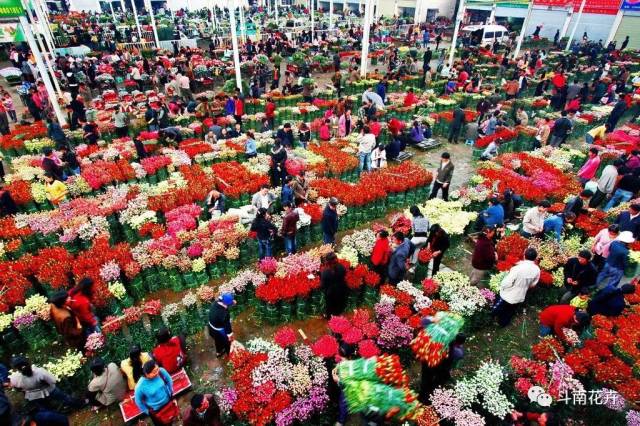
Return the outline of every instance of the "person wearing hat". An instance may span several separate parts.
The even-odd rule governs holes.
[[[323,244],[335,244],[335,235],[338,230],[338,220],[337,207],[339,203],[336,197],[331,197],[324,210],[321,222],[321,226],[323,235]]]
[[[142,413],[149,415],[154,425],[168,425],[179,416],[179,410],[177,405],[170,411],[167,406],[170,404],[176,404],[173,400],[173,382],[171,377],[165,369],[158,366],[154,360],[148,360],[143,367],[143,375],[135,387],[134,398],[136,404]]]
[[[587,306],[587,311],[591,316],[595,315],[616,316],[620,315],[626,306],[625,295],[632,294],[636,291],[636,286],[633,284],[626,284],[619,287],[608,286],[600,290],[593,295]]]
[[[97,357],[90,362],[90,369],[92,373],[92,378],[88,385],[88,392],[90,392],[92,404],[97,407],[101,406],[108,406],[116,402],[123,400],[127,391],[127,386],[119,367],[113,361],[106,366],[103,358]]]
[[[29,360],[23,356],[14,356],[11,361],[12,368],[16,371],[9,376],[9,386],[13,388],[24,392],[24,396],[26,400],[40,406],[46,405],[48,399],[53,399],[73,408],[82,408],[87,402],[73,397],[61,390],[56,386],[57,380],[55,376],[45,369],[31,364]]]
[[[49,300],[50,304],[50,315],[51,319],[54,323],[56,329],[60,334],[68,345],[80,350],[84,350],[85,338],[82,326],[79,320],[76,316],[66,305],[68,298],[68,293],[64,290],[60,290],[52,295]]]
[[[600,289],[606,286],[617,287],[624,273],[624,271],[628,261],[628,256],[629,252],[628,245],[635,241],[632,232],[628,231],[621,232],[616,239],[609,245],[609,254],[606,259],[602,270],[597,277],[597,282]]]
[[[222,426],[222,422],[220,416],[220,409],[212,394],[205,394],[197,393],[192,397],[190,405],[185,408],[182,415],[182,426]]]
[[[549,306],[540,312],[539,316],[540,326],[540,336],[543,337],[554,334],[563,340],[567,340],[563,329],[572,329],[575,327],[584,327],[588,325],[590,321],[590,316],[587,312],[580,310],[573,306],[565,304],[553,305]]]
[[[212,303],[209,312],[209,319],[208,324],[209,334],[214,340],[218,358],[222,357],[230,352],[231,343],[233,340],[233,333],[230,318],[229,309],[235,302],[233,293],[224,293],[217,300]]]

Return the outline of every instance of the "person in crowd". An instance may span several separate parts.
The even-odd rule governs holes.
[[[294,189],[293,191],[294,180],[293,176],[287,176],[285,179],[285,183],[282,188],[281,195],[281,201],[282,205],[287,203],[294,204]]]
[[[62,166],[62,162],[56,155],[51,148],[47,147],[43,149],[42,169],[55,180],[61,181],[63,180],[64,170]]]
[[[596,208],[600,206],[605,199],[609,198],[613,193],[619,174],[619,169],[621,169],[624,163],[621,159],[617,159],[613,163],[606,166],[603,170],[600,177],[597,181],[597,189],[590,201],[589,207]]]
[[[288,148],[294,148],[294,138],[292,128],[290,123],[285,123],[282,128],[277,131],[276,139],[280,140],[282,146]]]
[[[269,124],[270,129],[274,129],[275,127],[275,117],[276,105],[271,97],[268,97],[267,100],[265,107],[265,116]]]
[[[276,197],[269,189],[269,185],[262,185],[259,191],[253,195],[251,203],[254,208],[258,210],[263,208],[269,210],[276,199]]]
[[[451,380],[451,371],[464,356],[465,352],[464,347],[466,340],[466,336],[460,332],[449,345],[447,356],[434,367],[432,367],[425,363],[421,363],[421,374],[420,387],[418,396],[419,402],[428,403],[429,397],[436,388],[443,386]],[[427,325],[434,319],[426,318],[423,321],[423,325]]]
[[[386,280],[387,271],[392,252],[390,245],[388,231],[384,230],[379,230],[376,235],[376,241],[371,256],[372,269],[380,276],[382,283]]]
[[[286,167],[287,153],[285,149],[281,144],[277,138],[271,151],[271,168],[270,170],[271,182],[274,187],[280,186],[284,183],[284,179],[286,176]]]
[[[614,241],[613,240],[609,246],[609,253],[605,261],[604,266],[598,275],[597,280],[598,286],[601,288],[607,285],[614,287],[618,286],[628,262],[628,256],[629,252],[628,245],[635,241],[632,232],[628,231],[621,231]]]
[[[418,257],[419,251],[426,245],[430,227],[429,219],[425,217],[418,207],[414,205],[410,207],[410,212],[413,218],[411,226],[411,231],[412,237],[410,241],[413,246],[413,252],[410,258],[410,267],[409,272],[413,272],[418,261]]]
[[[335,236],[338,230],[338,219],[337,208],[339,203],[336,197],[331,197],[329,201],[325,207],[323,211],[323,215],[321,221],[321,225],[323,236],[323,244],[335,244]]]
[[[620,98],[616,103],[607,120],[606,124],[612,132],[616,127],[618,122],[622,117],[627,110],[627,104],[623,98]]]
[[[70,346],[84,351],[85,337],[81,323],[75,314],[67,307],[68,295],[67,290],[59,290],[52,295],[49,299],[50,305],[50,316],[58,333],[62,336],[66,343]]]
[[[172,336],[168,329],[166,327],[162,327],[156,334],[157,346],[153,349],[152,354],[153,359],[157,362],[159,366],[165,369],[169,374],[173,374],[177,372],[186,365],[187,356],[186,343],[184,337],[180,336]]]
[[[432,252],[432,266],[431,275],[433,276],[438,273],[441,263],[445,253],[450,248],[450,238],[448,233],[438,224],[433,224],[430,229],[428,238],[427,239],[427,248]]]
[[[572,122],[567,117],[568,113],[564,109],[561,113],[561,117],[555,121],[551,134],[550,145],[554,147],[559,147],[566,139],[568,135],[571,131],[573,126]]]
[[[111,362],[107,364],[102,358],[98,357],[90,361],[90,368],[92,376],[87,388],[90,395],[90,400],[95,407],[105,406],[109,406],[124,399],[127,391],[127,386],[120,369],[115,363]]]
[[[631,204],[627,210],[622,212],[616,217],[615,224],[617,224],[619,228],[620,232],[628,231],[632,233],[634,239],[638,239],[640,236],[640,204],[633,203],[635,204]]]
[[[461,131],[465,123],[465,113],[462,105],[455,107],[453,112],[453,116],[449,131],[448,138],[448,143],[458,143],[458,139]]]
[[[595,286],[598,273],[595,265],[591,262],[592,254],[589,250],[581,250],[576,257],[570,258],[565,264],[563,270],[564,280],[564,284],[566,291],[560,300],[560,303],[569,303],[575,297],[579,295],[584,294]]]
[[[607,211],[612,208],[616,207],[620,204],[628,201],[635,197],[635,196],[640,190],[640,177],[638,171],[632,171],[634,172],[624,174],[621,179],[618,180],[615,191],[603,209],[603,211]]]
[[[411,141],[413,144],[417,144],[424,141],[425,139],[424,132],[423,128],[417,120],[413,123],[410,134]]]
[[[599,167],[601,162],[598,149],[594,147],[589,149],[588,158],[578,172],[578,177],[580,181],[583,185],[587,182],[594,178]]]
[[[439,190],[442,190],[442,196],[443,200],[448,201],[448,195],[451,181],[453,176],[454,166],[450,159],[450,154],[444,151],[441,155],[441,159],[439,167],[436,173],[436,177],[434,181],[429,199],[434,199],[437,195]]]
[[[185,408],[182,413],[182,426],[222,426],[221,413],[220,409],[213,395],[209,394],[195,393],[190,400],[190,405]]]
[[[342,115],[340,115],[338,122],[338,137],[344,138],[351,133],[354,127],[353,121],[350,109],[346,109]]]
[[[583,190],[577,195],[572,197],[567,201],[563,210],[564,214],[571,213],[576,214],[576,217],[582,214],[587,214],[590,209],[584,206],[588,206],[589,201],[593,194],[590,190]]]
[[[0,178],[0,217],[4,217],[7,216],[12,215],[18,212],[18,207],[10,192],[4,188],[4,184]]]
[[[360,136],[358,140],[358,153],[359,163],[358,170],[360,174],[363,171],[371,171],[371,153],[376,145],[376,138],[374,134],[370,130],[369,126],[363,126]]]
[[[561,304],[559,305],[551,305],[542,310],[539,315],[540,329],[540,336],[542,337],[554,334],[562,340],[568,340],[564,329],[584,328],[590,323],[590,316],[588,313],[568,304]]]
[[[114,121],[116,135],[121,138],[127,136],[128,136],[128,116],[123,107],[119,106],[114,108],[114,111],[112,117]]]
[[[84,330],[85,335],[100,332],[100,329],[97,316],[95,315],[93,305],[91,302],[93,295],[93,287],[94,283],[92,279],[88,277],[84,277],[78,282],[77,286],[69,291],[69,298],[67,304],[71,310],[79,320]]]
[[[218,297],[210,306],[208,320],[208,329],[210,337],[214,340],[216,351],[216,356],[220,358],[229,354],[234,337],[233,334],[229,310],[235,303],[233,294],[229,293],[225,293]]]
[[[68,192],[67,186],[61,181],[55,178],[53,175],[46,173],[44,176],[44,182],[45,190],[47,198],[51,203],[52,205],[57,206],[64,201],[66,201],[66,197]]]
[[[284,242],[285,251],[288,255],[296,253],[296,241],[297,225],[299,218],[299,216],[292,203],[288,202],[283,204],[284,213],[283,216],[283,222],[281,232]]]
[[[535,206],[528,209],[523,218],[521,235],[528,238],[541,235],[544,231],[544,221],[547,215],[547,211],[551,205],[548,200],[542,200]]]
[[[62,161],[63,171],[63,178],[65,181],[67,177],[80,174],[80,165],[76,155],[72,149],[66,144],[59,146],[59,150],[61,154],[60,160]]]
[[[502,139],[495,139],[490,142],[482,153],[480,159],[484,161],[489,161],[493,159],[499,155],[499,147]]]
[[[371,154],[371,164],[372,170],[375,170],[387,167],[387,153],[386,148],[383,144],[377,143],[373,150]]]
[[[494,226],[485,226],[482,232],[479,234],[475,244],[471,259],[472,271],[470,275],[470,284],[479,287],[486,277],[496,264],[498,258],[493,241],[496,231]]]
[[[496,228],[500,228],[504,226],[505,214],[504,208],[500,201],[497,197],[491,197],[489,200],[489,207],[478,214],[478,218],[476,224],[476,229],[479,230],[485,227]]]
[[[14,371],[9,377],[9,381],[8,386],[24,393],[24,399],[29,402],[45,408],[50,400],[55,400],[69,407],[77,409],[86,406],[87,401],[78,399],[68,394],[56,386],[57,380],[55,376],[45,369],[32,364],[26,357],[19,355],[11,358],[11,366]]]
[[[342,315],[346,307],[346,301],[348,292],[348,288],[345,281],[346,270],[338,261],[337,255],[333,252],[329,252],[321,258],[321,268],[320,277],[321,287],[325,296],[326,306],[325,317],[329,318],[333,315]]]
[[[479,124],[477,120],[472,120],[466,124],[465,129],[465,145],[473,146],[478,138],[479,134]]]
[[[9,381],[9,373],[7,368],[4,364],[0,363],[0,424],[7,425],[13,425],[14,414],[14,410],[12,406],[11,402],[5,392],[5,387],[8,387]]]
[[[585,134],[585,142],[588,144],[592,144],[596,141],[603,140],[607,132],[608,134],[611,130],[608,123],[606,123],[601,125],[597,126],[590,130]]]
[[[571,212],[565,213],[560,213],[552,215],[546,218],[543,223],[543,232],[546,236],[550,234],[559,242],[562,236],[562,232],[566,224],[570,224],[576,221],[576,217],[575,213]]]
[[[245,155],[246,159],[248,159],[253,158],[257,156],[257,147],[254,134],[252,131],[247,131],[246,134],[247,140],[246,138],[245,145]]]
[[[294,193],[294,206],[299,206],[304,203],[308,202],[307,196],[309,188],[309,184],[305,176],[305,171],[301,171],[297,176],[293,177],[291,187]]]
[[[257,209],[257,214],[251,225],[250,230],[251,232],[255,232],[258,243],[258,249],[259,259],[262,259],[266,257],[272,257],[272,242],[274,237],[277,233],[277,229],[271,221],[267,208],[261,207]]]
[[[593,262],[599,272],[603,268],[605,261],[609,254],[609,249],[611,242],[615,240],[619,234],[619,225],[613,224],[608,227],[603,229],[595,236],[591,249],[594,255],[593,258]]]
[[[589,301],[586,309],[588,314],[592,316],[597,315],[603,315],[613,317],[620,315],[626,306],[625,295],[635,294],[636,290],[636,284],[625,284],[619,287],[607,286],[594,293]]]
[[[410,245],[409,240],[405,238],[404,234],[400,231],[393,234],[392,241],[394,248],[390,258],[387,274],[390,283],[395,285],[396,284],[403,280],[407,270],[406,265],[410,252]]]
[[[299,133],[299,140],[304,149],[307,149],[307,147],[311,139],[311,130],[305,121],[300,124],[298,131]]]
[[[120,368],[127,381],[127,385],[129,390],[133,391],[140,378],[142,377],[143,371],[142,369],[144,364],[151,359],[150,354],[142,351],[139,345],[135,344],[130,349],[128,358],[121,361]]]
[[[226,212],[226,199],[225,195],[221,192],[215,189],[210,191],[205,200],[206,207],[211,217],[218,217]]]
[[[524,259],[512,267],[502,281],[500,285],[499,295],[493,308],[492,313],[497,319],[498,325],[502,327],[509,325],[518,308],[525,300],[528,290],[536,286],[540,277],[540,269],[535,262],[538,256],[537,251],[533,248],[527,248],[524,253]]]
[[[52,118],[47,118],[47,133],[48,137],[52,139],[57,147],[67,144],[67,139],[66,135],[64,131],[58,122]]]
[[[331,123],[330,119],[325,119],[321,126],[320,126],[318,134],[320,140],[323,141],[329,141],[331,138]]]
[[[137,384],[135,389],[134,396],[136,404],[142,413],[149,415],[154,425],[167,425],[178,419],[180,413],[177,403],[173,398],[173,381],[170,374],[163,368],[159,367],[152,358],[143,365],[143,375]]]

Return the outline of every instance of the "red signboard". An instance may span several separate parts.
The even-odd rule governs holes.
[[[582,13],[603,14],[617,14],[621,4],[622,0],[587,0]],[[574,12],[578,12],[581,6],[582,0],[534,0],[534,5],[538,6],[557,7],[569,7],[573,5]]]

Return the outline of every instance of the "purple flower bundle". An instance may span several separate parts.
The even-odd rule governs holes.
[[[308,396],[299,398],[288,407],[283,410],[276,415],[276,426],[288,426],[296,422],[305,422],[315,413],[321,413],[326,407],[329,400],[325,387],[319,386],[315,386],[310,391]]]

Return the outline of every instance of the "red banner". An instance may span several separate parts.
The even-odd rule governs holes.
[[[603,14],[617,14],[621,4],[622,0],[587,0],[582,13]],[[534,0],[534,5],[538,6],[555,7],[569,7],[573,5],[574,12],[578,12],[581,6],[582,0]]]

